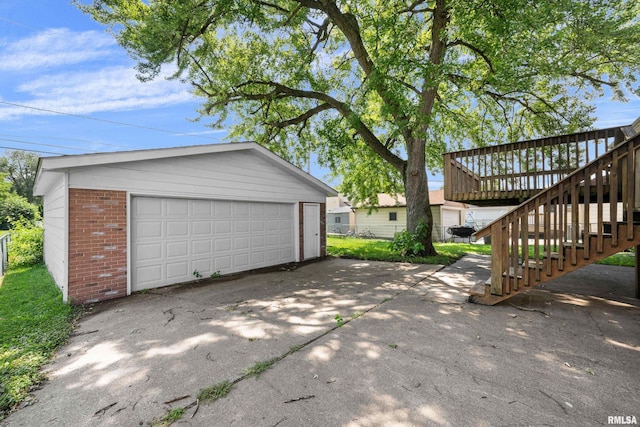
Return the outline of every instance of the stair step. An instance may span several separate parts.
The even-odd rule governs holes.
[[[537,268],[541,270],[544,268],[544,264],[543,260],[541,260],[537,262],[534,260],[529,260],[528,263],[528,268],[533,270]],[[525,266],[524,263],[522,264],[523,268]]]
[[[572,248],[573,246],[573,242],[563,242],[563,247],[566,248]],[[584,249],[584,244],[582,243],[576,243],[576,245],[575,245],[577,249]]]
[[[491,286],[490,285],[490,283],[488,284],[487,283],[482,281],[478,281],[474,286],[473,285],[469,291],[468,291],[471,296],[484,296],[486,292],[486,289],[487,285]],[[489,281],[490,282],[490,278]]]

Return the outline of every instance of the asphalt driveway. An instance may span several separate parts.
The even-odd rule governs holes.
[[[449,267],[331,259],[283,271],[247,276],[240,279],[166,288],[99,305],[82,319],[72,338],[49,367],[50,380],[34,393],[34,401],[4,420],[10,426],[41,426],[145,425],[161,419],[170,409],[187,408],[175,425],[232,426],[523,425],[607,425],[610,416],[634,416],[640,421],[640,308],[632,296],[633,269],[591,266],[564,285],[549,285],[492,308],[466,303],[466,289],[489,274],[487,258],[469,257]],[[235,382],[227,396],[207,405],[196,401],[199,390],[226,380]],[[598,278],[612,285],[588,296],[584,287]],[[257,377],[243,377],[243,372],[260,362],[271,366]]]

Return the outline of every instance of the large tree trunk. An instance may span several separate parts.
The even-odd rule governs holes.
[[[430,206],[427,175],[425,161],[425,142],[414,140],[408,146],[408,158],[403,176],[407,209],[407,229],[410,233],[414,233],[421,220],[427,225],[427,232],[421,241],[425,249],[421,255],[428,256],[438,255],[432,243],[433,229],[433,216]]]

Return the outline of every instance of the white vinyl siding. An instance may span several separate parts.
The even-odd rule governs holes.
[[[298,179],[291,173],[268,160],[249,151],[239,151],[196,155],[190,156],[118,163],[107,165],[76,168],[70,178],[70,187],[75,188],[126,190],[133,194],[155,195],[233,200],[254,200],[292,203],[301,200],[312,202],[325,202],[325,195]]]
[[[66,271],[67,267],[67,261],[66,257],[67,251],[67,192],[65,182],[66,175],[61,172],[59,178],[45,195],[43,199],[44,205],[44,217],[45,221],[44,234],[44,260],[55,282],[62,292],[64,301],[67,301],[68,292]]]
[[[393,238],[396,232],[400,232],[406,229],[406,207],[393,207],[391,208],[379,208],[376,212],[375,210],[368,214],[368,209],[364,208],[357,209],[355,216],[356,232],[359,233],[369,231],[373,233],[376,237],[383,238]],[[397,212],[396,221],[389,221],[389,212]]]
[[[294,214],[294,204],[149,197],[133,197],[131,213],[132,223],[132,291],[152,288],[195,280],[200,277],[207,278],[213,273],[227,274],[291,262],[295,261]]]
[[[400,207],[380,208],[376,211],[372,211],[370,215],[366,208],[357,209],[355,216],[356,230],[357,233],[371,231],[376,237],[381,238],[392,239],[396,233],[406,229],[406,207],[402,206]],[[433,241],[442,241],[449,237],[445,232],[447,226],[460,224],[456,219],[465,214],[462,210],[457,210],[444,208],[441,205],[431,206],[434,226],[433,235]],[[389,221],[389,212],[397,212],[397,221]],[[443,208],[446,212],[444,219],[442,214]],[[453,222],[450,225],[447,221]]]

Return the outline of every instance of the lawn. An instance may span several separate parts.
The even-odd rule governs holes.
[[[338,257],[380,261],[403,262],[449,265],[469,253],[491,255],[491,245],[459,243],[433,243],[439,256],[429,257],[403,257],[391,250],[389,240],[366,239],[347,237],[327,236],[327,251],[329,255]],[[597,263],[602,264],[620,266],[635,266],[635,254],[628,252],[620,252]],[[531,248],[531,256],[533,256],[533,248]]]
[[[491,245],[459,243],[433,243],[439,255],[432,257],[403,257],[396,252],[392,251],[390,247],[390,242],[386,240],[364,239],[349,237],[343,237],[327,236],[327,251],[329,255],[338,257],[371,260],[399,262],[406,262],[430,264],[441,264],[446,265],[451,264],[465,255],[469,253],[482,254],[491,254]]]
[[[41,370],[42,365],[51,359],[57,347],[67,339],[71,331],[74,310],[70,305],[62,303],[62,295],[43,264],[35,266],[9,269],[0,286],[0,420],[4,418],[8,412],[27,397],[30,390],[45,378]]]

